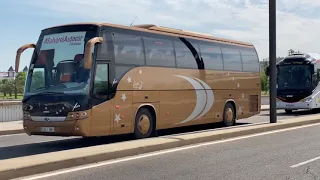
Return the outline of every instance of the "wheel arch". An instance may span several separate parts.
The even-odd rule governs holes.
[[[237,110],[236,106],[237,108],[236,104],[237,105],[235,101],[236,100],[231,99],[227,99],[225,102],[224,108],[228,102],[229,103],[233,105],[234,109],[234,114],[236,120],[237,118]]]
[[[148,109],[154,118],[154,122],[155,120],[154,125],[156,127],[154,127],[156,130],[157,120],[157,112],[155,106],[149,103],[144,103],[138,106],[140,107],[137,108],[135,112],[134,117],[136,117],[138,112],[139,112],[140,109],[144,108]],[[135,121],[134,122],[135,124]]]

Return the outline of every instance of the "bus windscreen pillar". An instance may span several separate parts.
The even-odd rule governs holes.
[[[269,0],[269,57],[270,77],[270,123],[275,123],[277,122],[277,118],[276,109],[277,111],[276,102],[277,91],[276,86],[276,37],[276,0]]]

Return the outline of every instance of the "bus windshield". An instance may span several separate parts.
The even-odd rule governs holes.
[[[310,65],[281,65],[279,66],[278,67],[278,88],[281,89],[308,89],[312,87],[312,69],[311,71]]]
[[[95,35],[89,31],[77,31],[75,32],[66,32],[50,33],[40,36],[30,65],[30,70],[28,74],[26,83],[25,94],[31,94],[47,92],[80,93],[88,93],[90,70],[84,69],[84,57],[85,43]]]

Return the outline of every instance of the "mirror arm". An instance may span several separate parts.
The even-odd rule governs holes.
[[[31,48],[36,48],[36,45],[34,44],[28,44],[21,46],[17,51],[15,65],[15,72],[18,73],[19,69],[20,59],[21,55],[26,49]]]
[[[90,69],[92,65],[92,50],[95,44],[98,43],[103,43],[104,39],[101,37],[95,37],[91,39],[86,43],[85,50],[84,61],[85,59],[84,65],[85,69]]]

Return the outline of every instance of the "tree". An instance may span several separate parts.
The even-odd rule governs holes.
[[[268,92],[269,90],[269,79],[267,75],[266,77],[265,71],[261,71],[260,75],[261,89],[263,91]]]
[[[302,53],[298,50],[299,51],[292,50],[294,49],[289,49],[288,51],[288,55],[292,55],[294,53]]]
[[[14,89],[15,99],[17,99],[17,94],[19,93],[23,93],[24,89],[25,82],[26,78],[26,73],[24,72],[19,72],[13,82]]]
[[[289,49],[288,51],[288,55],[292,55],[295,51],[293,49]]]
[[[4,96],[6,96],[6,94],[4,92],[4,83],[3,85],[2,81],[0,81],[0,93],[4,93]]]
[[[5,97],[8,93],[10,97],[11,96],[12,96],[13,91],[14,87],[14,83],[12,79],[3,79],[2,81],[1,90],[4,94]]]

